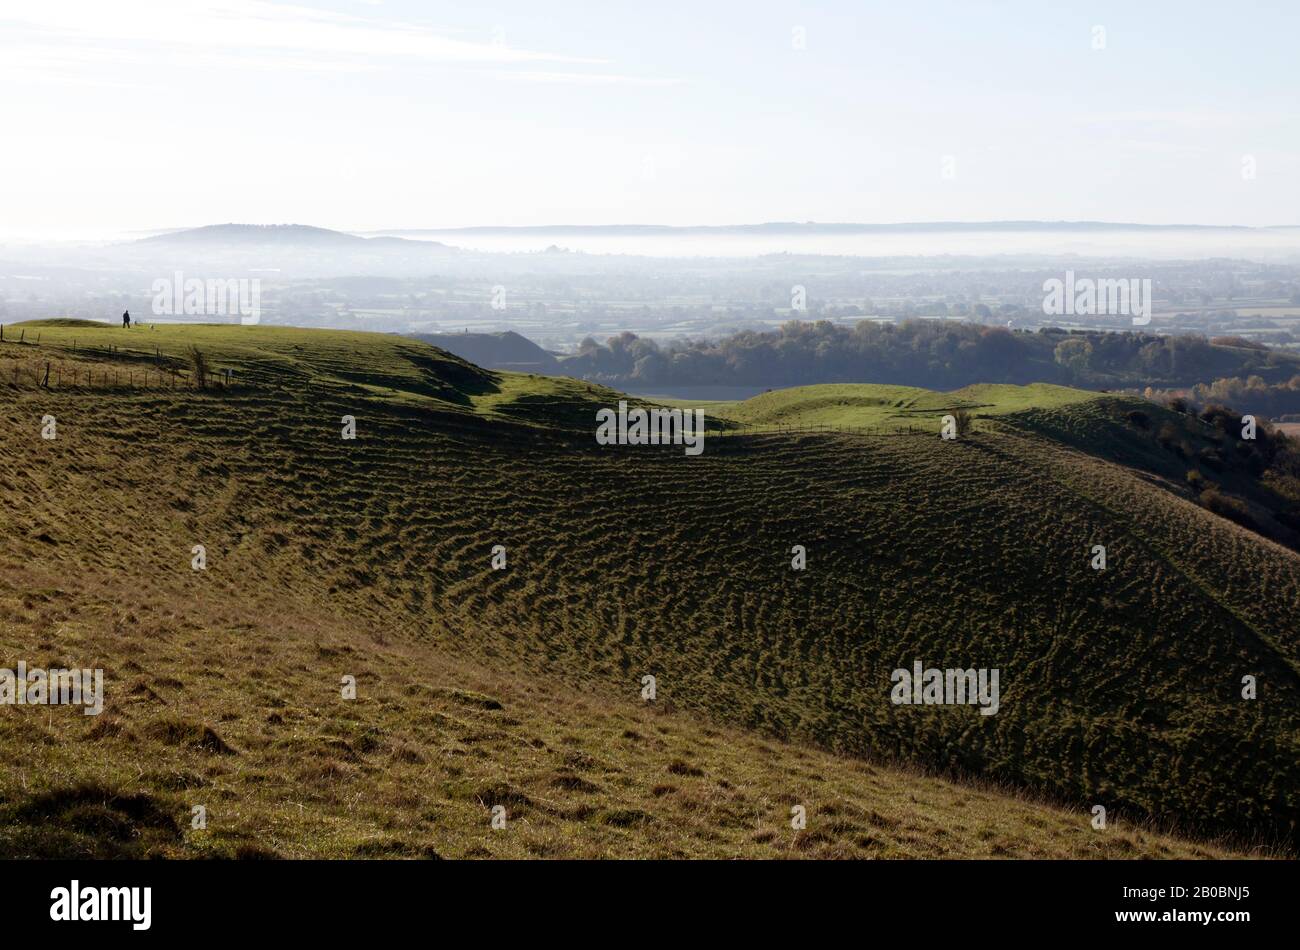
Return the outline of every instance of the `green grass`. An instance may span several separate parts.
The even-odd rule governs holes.
[[[61,319],[29,322],[9,328],[10,335],[25,330],[29,344],[40,338],[40,357],[33,351],[23,354],[35,365],[50,356],[67,363],[92,361],[94,366],[136,370],[139,377],[149,370],[175,371],[183,383],[190,382],[190,350],[195,347],[209,356],[215,373],[232,369],[235,387],[243,391],[308,388],[341,396],[351,395],[408,408],[507,419],[521,424],[569,427],[588,425],[597,408],[628,398],[606,387],[570,379],[482,369],[432,346],[398,336],[360,332],[262,326],[139,324],[128,330],[96,322]],[[154,376],[139,387],[166,388],[168,377]],[[127,385],[120,372],[118,385]]]
[[[236,370],[235,388],[40,389],[23,373],[15,387],[1,371],[6,529],[0,544],[0,664],[105,666],[109,704],[99,721],[69,709],[0,715],[0,853],[376,855],[513,856],[1204,856],[1226,852],[1152,829],[1279,842],[1300,810],[1300,669],[1293,616],[1300,594],[1298,556],[1200,508],[1159,471],[1160,455],[1123,423],[1131,401],[1047,393],[1047,409],[1012,393],[966,393],[970,403],[1005,409],[971,439],[764,432],[711,442],[703,456],[594,445],[591,411],[617,395],[583,383],[487,372],[402,337],[256,327],[178,327],[126,331],[41,326],[41,345],[3,344],[0,362],[74,361],[63,334],[110,339],[124,351],[75,359],[129,366],[182,358],[192,344]],[[987,718],[968,708],[898,707],[888,702],[890,670],[912,662],[1002,669],[1002,711]],[[954,397],[898,390],[863,411],[927,417]],[[186,816],[196,802],[209,806],[209,830],[194,834]],[[658,676],[659,701],[650,708],[638,696],[643,674]],[[789,807],[810,801],[807,832],[789,830]],[[505,833],[488,827],[493,803],[515,816]],[[1259,700],[1239,699],[1242,673],[1260,677]],[[790,545],[808,546],[808,571],[790,571]],[[1093,803],[1109,808],[1109,832],[1088,827]],[[1108,571],[1089,570],[1090,547],[1108,546]],[[208,548],[208,571],[189,569],[194,543]],[[233,751],[216,755],[199,740],[207,728]],[[492,545],[507,546],[509,569],[490,570]],[[358,439],[339,439],[341,415],[357,417]],[[358,700],[339,698],[342,675],[357,676]],[[38,437],[44,414],[58,417],[58,440]]]
[[[640,858],[655,857],[842,858],[1025,857],[1232,857],[1225,847],[1185,841],[1121,819],[1099,834],[1085,813],[1054,807],[985,783],[953,783],[904,768],[885,767],[706,723],[628,695],[610,699],[463,664],[418,644],[387,642],[373,630],[306,613],[301,603],[235,605],[221,623],[191,609],[192,627],[170,631],[138,597],[113,598],[136,613],[136,626],[107,640],[92,620],[63,621],[61,631],[38,634],[29,620],[4,625],[6,647],[44,658],[94,649],[118,698],[99,721],[64,709],[0,721],[6,751],[24,750],[23,768],[0,769],[0,853],[7,857],[495,857]],[[342,670],[358,676],[358,698],[344,702],[332,685]],[[228,753],[186,738],[206,730],[218,736]],[[507,827],[493,831],[489,820],[494,805],[506,807]],[[807,829],[790,828],[792,806],[807,808]],[[207,828],[190,827],[194,805],[207,809]]]
[[[743,430],[758,431],[782,428],[857,428],[883,433],[920,429],[939,432],[942,416],[964,409],[977,417],[1005,415],[1033,407],[1048,409],[1098,399],[1100,394],[1047,384],[973,386],[947,394],[913,387],[870,384],[824,384],[773,391],[742,401],[708,403],[668,399],[673,405],[705,409],[710,418],[736,422]]]
[[[1026,385],[994,384],[981,384],[965,387],[950,394],[951,396],[971,403],[974,414],[994,416],[1023,411],[1032,408],[1043,410],[1050,410],[1097,401],[1102,398],[1099,393],[1051,384],[1038,383]]]

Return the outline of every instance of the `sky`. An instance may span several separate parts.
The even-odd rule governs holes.
[[[282,3],[265,0],[0,0],[0,234],[33,238],[87,236],[226,222],[311,224],[348,230],[556,224],[1065,220],[1254,225],[1300,224],[1300,2],[1232,2],[826,2],[422,2],[391,0]]]

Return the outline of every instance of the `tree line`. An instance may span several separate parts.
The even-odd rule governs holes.
[[[1300,357],[1264,347],[1212,341],[1201,335],[1161,335],[1139,332],[1070,331],[1054,328],[1024,331],[954,321],[915,319],[896,323],[866,320],[850,325],[826,321],[789,321],[773,331],[743,331],[718,339],[683,340],[662,344],[627,331],[600,343],[589,337],[562,363],[566,374],[616,386],[723,385],[779,388],[820,383],[872,382],[948,390],[976,383],[1012,383],[1049,382],[1094,388],[1190,386],[1217,377],[1256,375],[1267,382],[1281,383],[1300,371]]]

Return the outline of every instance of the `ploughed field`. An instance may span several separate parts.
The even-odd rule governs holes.
[[[744,435],[711,438],[698,458],[672,446],[597,446],[594,414],[621,396],[579,381],[487,372],[424,344],[384,335],[255,327],[100,328],[42,324],[39,345],[5,343],[0,355],[35,372],[1,377],[3,426],[0,663],[105,668],[105,712],[0,707],[0,854],[684,856],[1162,856],[1224,853],[1153,829],[1271,849],[1289,846],[1300,801],[1300,703],[1295,608],[1300,598],[1300,558],[1292,551],[1205,510],[1152,461],[1124,418],[1134,402],[1072,391],[928,394],[904,425],[876,431],[778,432],[721,407]],[[926,667],[1000,670],[999,708],[893,704],[891,673],[919,661]],[[47,360],[153,374],[159,383],[38,387]],[[979,418],[959,441],[939,439],[939,412],[957,399]],[[194,390],[191,346],[234,383]],[[866,386],[844,398],[899,400]],[[193,805],[207,807],[207,829],[191,828]],[[1258,698],[1241,698],[1244,675],[1257,676]],[[805,546],[807,569],[791,569],[793,545]],[[193,546],[204,546],[207,570],[192,571]],[[45,415],[57,419],[57,439],[40,438]],[[1107,808],[1108,828],[1091,827],[1094,805]],[[1093,570],[1094,545],[1106,546],[1107,569]],[[656,701],[642,700],[644,676],[655,676]],[[344,415],[355,418],[356,439],[341,439]],[[790,827],[795,806],[807,809],[807,827]],[[346,676],[356,677],[356,699],[339,694]],[[495,545],[505,547],[506,569],[492,569]],[[505,808],[506,828],[490,826],[495,805]]]

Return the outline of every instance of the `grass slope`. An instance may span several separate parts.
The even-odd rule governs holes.
[[[1297,726],[1300,698],[1293,613],[1300,591],[1297,556],[1192,504],[1160,480],[1042,434],[1043,422],[1095,407],[1106,421],[1128,407],[1110,399],[1027,411],[1010,394],[966,393],[971,404],[1007,406],[1000,424],[958,444],[923,435],[759,434],[715,441],[701,457],[593,444],[591,412],[618,395],[572,381],[485,372],[432,348],[390,336],[248,327],[99,330],[45,326],[38,346],[5,346],[0,360],[60,360],[71,336],[106,335],[125,349],[104,359],[177,362],[192,343],[237,372],[234,389],[52,389],[7,385],[1,491],[7,522],[0,561],[1,643],[11,658],[107,667],[109,708],[98,722],[75,711],[0,717],[0,744],[23,771],[3,770],[9,853],[157,849],[170,853],[268,848],[283,854],[629,854],[1038,855],[1211,853],[1132,827],[1145,818],[1268,841],[1291,836],[1297,809]],[[1002,711],[891,705],[889,672],[918,658],[930,665],[1001,668]],[[907,762],[1110,812],[1114,835],[1090,831],[1085,814],[927,777]],[[202,799],[222,820],[196,835],[177,816]],[[485,813],[498,802],[521,819],[519,836],[490,831]],[[933,411],[935,399],[900,392],[889,411]],[[808,831],[789,832],[789,808],[810,798]],[[658,677],[659,703],[648,709],[637,694],[644,674]],[[790,545],[808,546],[808,571],[790,571]],[[1260,677],[1259,700],[1240,699],[1242,674]],[[359,699],[339,700],[340,676],[357,676]],[[193,544],[207,546],[209,570],[189,569]],[[57,441],[38,437],[43,414],[59,418]],[[508,570],[490,570],[491,545],[507,546]],[[1109,548],[1105,573],[1087,567],[1096,543]],[[342,415],[357,417],[358,439],[339,439]]]
[[[947,394],[914,387],[877,384],[820,384],[773,391],[742,401],[669,401],[694,408],[704,408],[709,417],[733,422],[750,431],[770,430],[782,427],[803,428],[854,428],[886,433],[918,428],[938,432],[942,416],[963,409],[977,416],[996,416],[1032,408],[1050,409],[1100,398],[1098,394],[1050,384],[1035,384],[1023,386],[995,384],[972,386]]]

